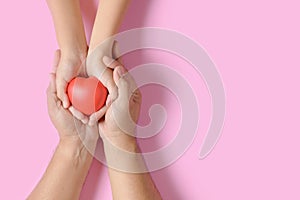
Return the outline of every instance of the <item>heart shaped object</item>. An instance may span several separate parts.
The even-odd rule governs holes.
[[[91,115],[93,113],[97,111],[102,107],[104,106],[108,94],[107,90],[104,86],[97,78],[93,77],[86,78],[80,77],[75,77],[69,84],[67,89],[67,93],[70,101],[74,108],[87,115]]]

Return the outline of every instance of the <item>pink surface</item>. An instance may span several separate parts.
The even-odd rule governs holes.
[[[259,199],[286,199],[295,200],[300,199],[299,187],[300,183],[300,128],[299,124],[300,112],[299,75],[300,71],[299,48],[300,44],[299,11],[299,1],[294,0],[280,1],[265,0],[241,1],[191,1],[187,2],[179,0],[133,0],[123,24],[122,31],[134,27],[153,26],[176,30],[194,39],[206,49],[218,67],[225,85],[227,100],[226,107],[227,111],[225,124],[221,139],[212,153],[205,160],[198,160],[199,149],[204,135],[208,128],[210,113],[210,98],[202,79],[193,75],[191,68],[177,57],[169,55],[161,55],[156,52],[145,51],[127,56],[131,64],[138,64],[146,62],[157,62],[167,64],[186,75],[193,84],[198,84],[197,94],[200,99],[201,121],[198,134],[189,150],[174,164],[152,174],[155,181],[164,198],[172,200],[193,200],[242,199],[246,200]],[[42,175],[51,157],[58,140],[57,134],[50,121],[47,114],[45,91],[48,83],[48,73],[50,72],[53,52],[57,47],[54,30],[49,12],[45,1],[1,1],[0,8],[2,76],[0,80],[1,101],[0,108],[1,113],[0,168],[0,199],[25,199]],[[165,145],[175,134],[179,111],[177,102],[170,92],[154,86],[145,86],[143,90],[145,102],[143,109],[143,114],[147,113],[147,108],[155,102],[165,105],[169,117],[163,133],[168,133],[145,142],[143,150],[150,151]],[[108,177],[105,167],[95,161],[91,169],[82,194],[82,199],[111,199]],[[95,10],[90,1],[90,5],[83,6],[85,11]],[[87,14],[84,19],[89,20],[93,18],[93,14]],[[158,91],[156,99],[148,91]],[[143,117],[141,123],[147,123],[147,117]],[[89,33],[92,24],[88,24],[86,28]]]

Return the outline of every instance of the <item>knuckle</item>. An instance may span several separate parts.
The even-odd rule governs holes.
[[[142,94],[140,90],[141,89],[136,89],[135,93],[138,98],[142,98]]]

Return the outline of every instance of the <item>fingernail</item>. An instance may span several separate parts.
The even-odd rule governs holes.
[[[111,65],[113,62],[115,60],[107,56],[104,56],[103,59],[103,63],[107,66]]]

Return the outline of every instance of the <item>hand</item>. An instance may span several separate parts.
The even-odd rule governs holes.
[[[56,80],[56,73],[59,69],[60,57],[60,52],[59,50],[55,52],[54,66],[53,73],[50,74],[51,79],[50,84],[47,90],[48,112],[52,122],[58,131],[61,140],[71,142],[73,141],[78,142],[85,141],[82,143],[90,145],[95,145],[97,141],[98,137],[98,129],[97,125],[91,126],[86,125],[79,120],[75,119],[69,110],[63,108],[62,103],[57,95],[56,83],[55,78]],[[103,107],[98,113],[99,117],[102,117],[105,113],[107,107]],[[72,107],[69,108],[72,109]]]
[[[88,76],[93,76],[97,77],[108,90],[110,99],[113,100],[116,98],[117,94],[115,84],[112,78],[112,69],[109,68],[103,63],[102,58],[106,56],[107,57],[111,57],[115,59],[118,57],[117,46],[117,42],[112,39],[114,38],[108,38],[94,49],[90,51],[87,57],[86,64],[86,72]]]
[[[109,57],[118,58],[119,55],[117,42],[110,38],[99,45],[98,47],[91,51],[87,57],[86,62],[85,68],[86,76],[93,76],[99,79],[102,83],[108,90],[109,93],[106,102],[106,106],[117,97],[117,89],[115,83],[113,79],[113,72],[111,68],[109,68],[103,63],[102,58],[105,57],[107,62],[114,61],[113,59],[109,59]],[[70,110],[73,115],[78,119],[85,123],[89,122],[90,125],[97,123],[100,118],[99,114],[100,113],[96,112],[89,116],[84,115],[84,114],[77,110],[73,107],[71,107]]]
[[[139,116],[142,99],[139,89],[137,89],[136,84],[133,78],[120,63],[110,58],[106,58],[102,61],[110,68],[114,68],[113,75],[113,80],[116,85],[118,92],[118,96],[107,109],[104,119],[100,120],[99,125],[99,131],[103,140],[109,139],[108,140],[116,145],[121,148],[126,148],[130,144],[135,143],[134,133],[137,121]]]
[[[84,53],[72,54],[74,53],[61,53],[61,51],[58,51],[59,57],[60,57],[56,74],[57,98],[58,97],[63,103],[63,107],[67,109],[70,105],[69,99],[66,93],[68,84],[71,80],[79,75],[84,76],[86,76],[84,61],[86,56],[86,52]]]

